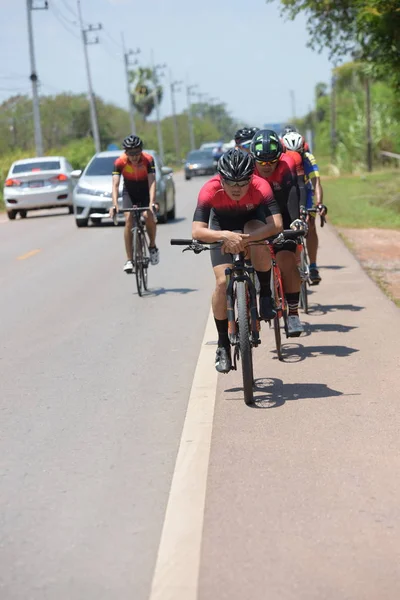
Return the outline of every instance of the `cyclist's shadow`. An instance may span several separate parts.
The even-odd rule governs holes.
[[[286,401],[292,401],[304,399],[314,399],[344,396],[344,392],[329,388],[328,385],[321,383],[284,383],[281,379],[275,378],[259,378],[255,380],[254,393],[254,403],[251,407],[261,409],[276,408],[284,405]],[[243,388],[232,388],[224,391],[227,392],[241,392]],[[345,394],[354,396],[358,394]]]

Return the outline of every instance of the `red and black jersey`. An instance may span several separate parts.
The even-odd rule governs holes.
[[[123,194],[128,194],[132,201],[133,202],[138,201],[149,200],[149,196],[148,173],[155,173],[155,165],[153,157],[150,154],[143,152],[140,161],[136,164],[130,162],[126,154],[123,154],[114,162],[113,175],[122,175],[124,179],[124,183]]]
[[[299,207],[292,206],[290,212],[288,207],[289,197],[294,198],[298,205],[297,169],[291,153],[287,152],[281,155],[277,165],[273,173],[265,179],[271,186],[281,214],[282,214],[284,227],[285,229],[289,228],[290,224],[294,218],[298,218],[299,211]]]
[[[220,176],[216,175],[202,186],[199,194],[198,201],[193,220],[205,223],[209,222],[211,210],[217,217],[228,218],[244,216],[261,207],[265,209],[264,213],[266,217],[274,214],[279,214],[279,209],[276,203],[269,183],[256,175],[252,177],[248,190],[244,197],[239,201],[232,200],[226,193],[221,184]]]

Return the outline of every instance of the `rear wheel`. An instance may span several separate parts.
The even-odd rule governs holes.
[[[138,295],[142,296],[144,284],[143,279],[143,269],[142,250],[142,246],[141,237],[137,228],[137,226],[134,230],[133,239],[133,255],[135,270],[136,282]]]
[[[244,396],[244,400],[247,406],[253,404],[253,373],[252,350],[250,339],[249,314],[247,304],[247,286],[245,282],[239,281],[236,285],[237,306],[238,314],[239,344],[240,356],[242,364],[242,369]]]
[[[20,218],[26,218],[27,216],[27,210],[20,210],[19,212]]]
[[[76,219],[76,226],[79,228],[87,227],[88,225],[88,219]]]
[[[307,261],[304,250],[303,250],[301,254],[300,270],[301,282],[299,304],[303,311],[308,315],[308,288],[307,283],[309,270]]]
[[[17,211],[13,210],[9,210],[11,211],[7,211],[8,218],[11,220],[15,220],[17,213]]]
[[[283,359],[282,351],[281,332],[281,324],[280,320],[283,316],[283,311],[285,303],[280,279],[279,278],[275,271],[275,266],[272,270],[273,282],[274,302],[275,300],[276,315],[274,319],[274,326],[275,342],[278,358],[281,362]]]
[[[68,209],[69,214],[73,214],[74,213],[74,209],[73,206],[69,206]]]
[[[146,291],[148,290],[148,268],[150,260],[148,252],[148,248],[146,244],[145,237],[144,235],[141,236],[142,244],[142,272],[143,286]]]

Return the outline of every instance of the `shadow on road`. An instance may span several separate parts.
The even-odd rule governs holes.
[[[311,324],[307,322],[302,321],[305,328],[306,335],[311,335],[312,333],[323,332],[337,332],[346,333],[358,327],[354,326],[350,326],[339,324],[334,323],[330,324]]]
[[[273,378],[260,378],[255,380],[254,395],[255,404],[251,408],[276,408],[284,405],[286,401],[292,401],[306,399],[319,399],[333,397],[344,396],[343,392],[329,388],[326,384],[320,383],[284,383],[281,379]],[[224,391],[229,392],[242,392],[242,388],[232,388]],[[228,400],[237,400],[240,398],[231,398]]]
[[[168,225],[172,224],[176,224],[187,220],[187,218],[185,217],[177,217],[173,219],[169,219],[167,223]]]
[[[334,270],[338,270],[346,268],[345,266],[335,265],[327,265],[325,266],[318,266],[318,269],[325,269]]]
[[[150,289],[146,295],[145,293],[145,297],[154,296],[158,296],[166,294],[187,294],[189,293],[198,291],[198,289],[194,288],[165,288],[161,287],[163,288]]]
[[[42,214],[40,213],[38,214],[29,212],[27,215],[26,219],[17,218],[18,221],[23,221],[27,219],[41,219],[45,218],[64,217],[69,217],[73,220],[73,215],[69,214],[68,210],[67,212],[63,213],[57,212],[52,213],[52,212]]]
[[[304,346],[299,343],[284,343],[282,347],[283,358],[286,363],[294,363],[301,362],[308,358],[315,358],[321,355],[339,357],[337,358],[347,357],[360,350],[351,347],[334,345],[318,346]]]
[[[309,309],[309,313],[315,315],[323,315],[327,314],[331,312],[344,311],[358,312],[366,308],[362,306],[357,306],[352,304],[332,305],[328,305],[312,304]]]

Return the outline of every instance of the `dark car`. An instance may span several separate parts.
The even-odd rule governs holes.
[[[193,176],[200,175],[211,175],[215,174],[216,170],[216,161],[211,151],[196,150],[189,153],[186,158],[185,167],[185,179],[190,180]]]

